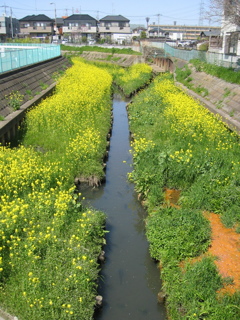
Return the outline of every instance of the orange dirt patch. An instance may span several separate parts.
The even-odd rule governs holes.
[[[215,257],[216,257],[215,263],[221,276],[225,278],[229,278],[233,280],[226,284],[218,293],[224,294],[226,293],[233,294],[235,291],[240,290],[240,235],[230,228],[226,228],[222,223],[219,215],[214,213],[204,212],[204,216],[210,221],[212,234],[212,239],[211,244],[207,253]],[[166,189],[165,192],[165,200],[166,204],[174,207],[179,208],[177,204],[180,196],[180,190]],[[192,260],[198,260],[202,257],[197,258]]]
[[[233,283],[225,285],[223,289],[220,290],[220,293],[228,293],[233,294],[236,290],[240,290],[240,235],[236,233],[233,229],[227,228],[222,224],[219,215],[212,213],[207,213],[206,216],[209,220],[211,224],[212,234],[212,240],[211,245],[208,251],[211,255],[216,256],[215,264],[217,265],[219,272],[223,277],[229,277],[233,279]]]
[[[179,208],[179,205],[177,205],[178,199],[179,201],[180,194],[180,190],[172,189],[165,189],[165,201],[167,205],[169,205],[173,207]]]

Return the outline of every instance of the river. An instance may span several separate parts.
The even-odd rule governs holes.
[[[106,228],[109,232],[106,236],[106,245],[104,248],[106,259],[100,274],[101,278],[99,286],[99,294],[103,296],[103,303],[102,307],[95,317],[96,320],[123,320],[127,319],[136,320],[162,320],[166,319],[166,314],[164,305],[158,303],[157,298],[157,294],[161,289],[160,272],[157,263],[150,258],[148,244],[145,234],[145,229],[144,221],[146,213],[137,198],[137,195],[134,190],[134,185],[127,180],[127,173],[132,170],[132,157],[130,151],[130,142],[128,122],[126,107],[127,103],[119,95],[115,94],[113,101],[113,123],[108,160],[106,170],[106,182],[99,188],[90,188],[81,191],[88,204],[93,207],[106,213],[107,217]]]

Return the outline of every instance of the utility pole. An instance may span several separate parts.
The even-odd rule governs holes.
[[[54,9],[55,21],[55,30],[57,34],[57,21],[56,8],[56,4],[53,2],[51,2],[50,5],[54,5]]]
[[[10,19],[11,26],[11,30],[12,40],[14,36],[13,31],[13,27],[12,14],[12,8],[10,8],[10,14],[11,12]]]
[[[158,18],[158,39],[159,37],[159,26],[160,14],[157,14]]]
[[[0,7],[4,7],[5,9],[5,18],[6,16],[6,8],[10,8],[10,21],[11,35],[12,39],[14,35],[13,28],[12,13],[12,8],[6,5],[2,5],[4,6],[0,6]]]
[[[148,17],[146,17],[147,27],[147,39],[148,37],[148,25],[150,18]]]

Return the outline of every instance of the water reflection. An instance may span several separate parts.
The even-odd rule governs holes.
[[[120,320],[128,318],[132,320],[162,320],[166,318],[164,306],[157,304],[157,294],[160,290],[161,285],[160,280],[160,273],[156,263],[149,256],[148,244],[144,232],[144,225],[145,213],[141,205],[137,199],[133,184],[127,180],[127,173],[131,171],[132,158],[129,152],[130,147],[129,140],[129,132],[126,108],[126,102],[121,100],[119,96],[113,100],[113,110],[114,120],[111,139],[110,141],[111,145],[106,171],[106,181],[104,185],[98,188],[82,190],[82,195],[86,197],[88,203],[92,206],[107,213],[107,220],[106,227],[109,232],[106,237],[107,244],[104,249],[106,253],[106,259],[101,272],[102,280],[99,285],[99,292],[103,297],[103,307],[96,317],[97,320]]]

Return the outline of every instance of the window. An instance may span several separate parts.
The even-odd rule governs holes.
[[[119,22],[119,25],[120,29],[124,29],[125,24],[123,22]]]
[[[22,25],[21,23],[21,28],[26,28],[30,27],[30,24],[28,23],[23,23]]]

